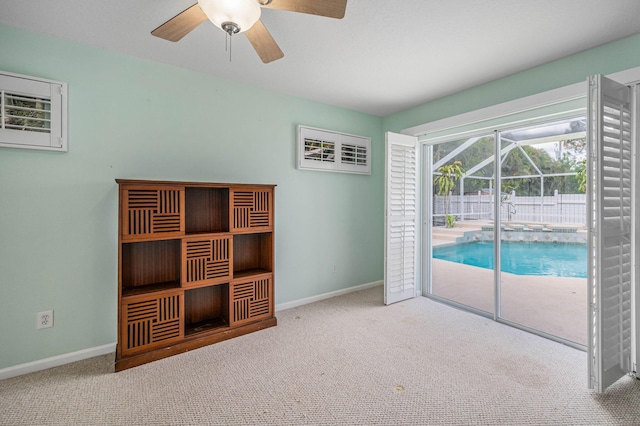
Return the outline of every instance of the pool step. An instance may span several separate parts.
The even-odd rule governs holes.
[[[451,244],[456,242],[456,239],[462,235],[464,231],[459,230],[461,229],[456,230],[455,228],[438,228],[432,228],[432,243],[434,246],[444,244]]]
[[[466,222],[457,222],[453,228],[439,227],[432,227],[432,243],[434,246],[444,244],[450,244],[455,243],[457,238],[464,236],[465,232],[476,231],[480,232],[483,225],[486,225],[486,222],[464,221]]]

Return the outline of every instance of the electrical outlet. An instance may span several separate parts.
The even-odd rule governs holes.
[[[54,323],[54,315],[53,310],[47,310],[49,311],[38,312],[37,315],[37,329],[41,329],[46,328],[53,327]]]

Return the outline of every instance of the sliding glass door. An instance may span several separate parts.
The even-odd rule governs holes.
[[[428,147],[432,151],[430,167],[431,201],[431,245],[432,249],[431,264],[431,295],[468,308],[490,314],[494,314],[494,286],[493,267],[494,263],[492,239],[483,237],[483,233],[491,226],[493,218],[493,195],[492,182],[495,139],[493,134],[461,139]]]
[[[425,185],[429,184],[425,222],[429,242],[427,292],[429,296],[581,347],[587,344],[586,330],[587,254],[585,175],[585,117],[573,117],[514,129],[501,129],[490,134],[475,135],[425,146]]]
[[[586,118],[578,117],[557,122],[543,123],[501,132],[500,137],[505,152],[501,167],[501,211],[502,223],[500,229],[501,253],[500,298],[500,319],[583,346],[587,346],[587,254],[586,199],[584,183],[586,152]]]

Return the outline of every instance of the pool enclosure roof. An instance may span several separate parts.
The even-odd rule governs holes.
[[[577,174],[576,165],[586,158],[586,118],[582,116],[500,132],[501,151],[500,149],[501,181],[508,179],[516,179],[539,178],[541,186],[540,194],[544,193],[544,178],[556,176],[572,176]],[[434,155],[433,174],[438,175],[441,167],[461,160],[464,171],[461,181],[461,192],[464,191],[464,180],[472,178],[489,181],[489,191],[495,176],[493,164],[495,159],[494,134],[492,133],[451,142],[449,147],[441,150],[440,155]],[[548,165],[555,162],[556,166],[554,171]]]

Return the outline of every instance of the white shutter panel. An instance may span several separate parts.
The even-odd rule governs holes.
[[[306,127],[298,126],[298,135],[299,153],[298,164],[299,168],[305,168],[323,170],[337,170],[336,154],[339,143],[339,134]]]
[[[339,171],[352,172],[366,174],[370,174],[370,163],[371,141],[369,138],[341,134],[340,152],[340,158]]]
[[[353,135],[298,125],[297,132],[297,138],[298,154],[297,165],[299,169],[318,170],[371,175],[371,139],[366,137]]]
[[[589,121],[588,196],[589,257],[589,387],[601,392],[631,370],[632,302],[632,251],[632,136],[631,93],[629,88],[601,76],[596,76],[589,79],[588,117]]]
[[[0,147],[4,147],[66,151],[66,104],[63,98],[66,97],[66,84],[0,71]]]
[[[385,304],[390,304],[416,296],[417,262],[417,175],[416,147],[417,138],[410,136],[386,132],[385,196],[385,267],[384,280]]]

